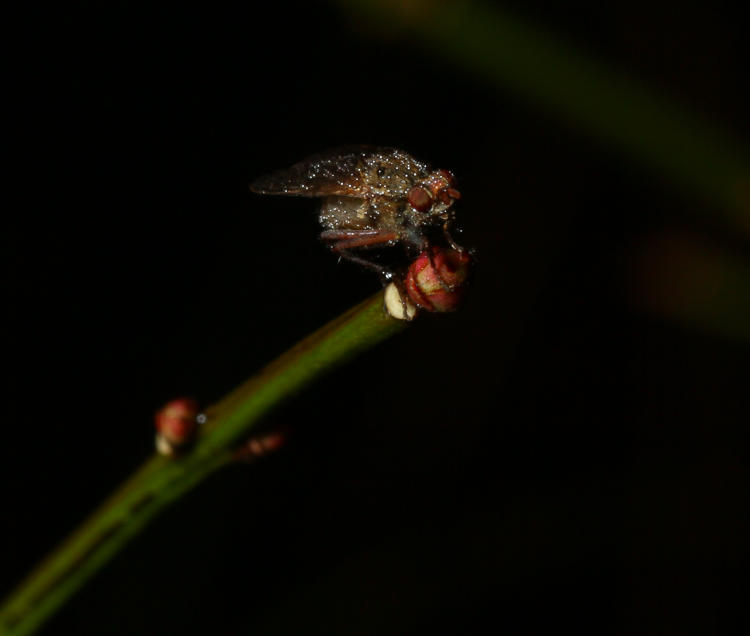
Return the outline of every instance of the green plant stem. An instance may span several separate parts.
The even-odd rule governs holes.
[[[360,11],[370,22],[380,20],[388,34],[398,30],[450,66],[459,68],[523,98],[539,109],[551,112],[567,123],[610,145],[652,171],[671,180],[681,188],[711,202],[727,223],[746,235],[750,235],[750,153],[745,146],[676,102],[663,96],[635,78],[620,73],[533,24],[529,24],[494,5],[474,0],[437,1],[419,0],[337,0],[348,11]]]
[[[18,635],[32,633],[171,502],[182,496],[218,469],[233,461],[233,448],[251,435],[253,428],[268,411],[324,374],[403,329],[407,323],[388,317],[383,310],[382,293],[378,293],[304,339],[215,405],[207,409],[208,421],[195,445],[187,455],[175,460],[157,456],[149,460],[18,586],[0,608],[0,633]]]

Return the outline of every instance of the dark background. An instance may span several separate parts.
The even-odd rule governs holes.
[[[43,634],[376,634],[429,634],[440,628],[462,634],[487,622],[500,633],[540,633],[563,628],[585,633],[740,634],[747,607],[738,576],[748,557],[748,343],[685,322],[640,287],[660,260],[643,260],[642,248],[662,241],[706,245],[717,254],[746,260],[748,240],[712,220],[708,204],[693,199],[545,112],[431,57],[394,29],[374,28],[328,4],[280,2],[234,8],[135,9],[129,3],[85,4],[60,12],[31,14],[15,26],[16,113],[4,123],[14,142],[10,181],[20,194],[4,221],[7,405],[2,442],[2,596],[152,451],[152,413],[168,399],[184,394],[212,403],[295,341],[378,289],[377,277],[337,261],[316,239],[317,223],[311,201],[255,197],[246,188],[251,178],[345,142],[393,145],[457,174],[464,196],[458,208],[464,243],[477,249],[478,271],[466,308],[454,316],[429,316],[290,402],[268,422],[293,429],[289,448],[252,466],[232,468],[208,481],[156,521],[47,624]],[[636,76],[731,131],[747,130],[745,34],[740,16],[718,2],[697,7],[617,1],[594,7],[578,3],[509,3],[502,5],[574,42],[586,53]]]

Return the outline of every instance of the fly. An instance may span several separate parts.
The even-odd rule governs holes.
[[[409,252],[422,252],[430,247],[436,230],[442,233],[443,238],[451,248],[464,252],[449,233],[454,222],[453,204],[460,196],[453,173],[443,169],[435,170],[403,151],[393,148],[365,146],[354,146],[335,149],[315,155],[286,169],[274,172],[253,181],[249,187],[254,193],[321,198],[319,217],[322,229],[320,237],[336,255],[378,271],[386,280],[393,278],[393,272],[379,263],[361,256],[363,251],[402,244]]]

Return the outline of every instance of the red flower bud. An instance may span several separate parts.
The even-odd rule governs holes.
[[[194,440],[198,426],[199,406],[193,398],[179,398],[169,402],[155,414],[155,424],[157,431],[156,447],[159,452],[166,455],[173,455]]]
[[[248,439],[239,447],[235,450],[234,457],[236,461],[250,462],[256,458],[278,450],[285,442],[287,437],[285,433],[280,431],[276,431]]]
[[[472,264],[471,256],[465,251],[434,246],[428,251],[423,251],[409,267],[405,282],[405,289],[412,302],[426,311],[437,312],[453,312],[460,306],[466,290]]]

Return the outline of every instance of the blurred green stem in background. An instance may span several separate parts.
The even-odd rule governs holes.
[[[562,41],[494,6],[474,0],[437,1],[425,0],[336,0],[345,10],[358,12],[383,24],[383,29],[395,30],[416,41],[447,64],[464,70],[507,91],[520,95],[540,110],[551,111],[568,123],[611,145],[641,164],[670,179],[687,193],[691,192],[714,204],[728,225],[750,237],[750,152],[738,142],[680,105],[653,91],[636,79],[617,72]]]
[[[676,231],[657,234],[629,249],[630,258],[630,285],[633,303],[636,307],[675,321],[681,324],[734,340],[750,343],[750,264],[745,260],[698,237]]]
[[[0,608],[0,634],[19,635],[33,632],[171,502],[182,496],[218,469],[233,461],[235,448],[250,436],[258,421],[270,410],[329,371],[404,329],[407,323],[388,317],[383,309],[383,293],[379,292],[301,341],[218,403],[206,410],[208,420],[195,446],[184,457],[174,460],[156,456],[149,460],[18,586]]]

